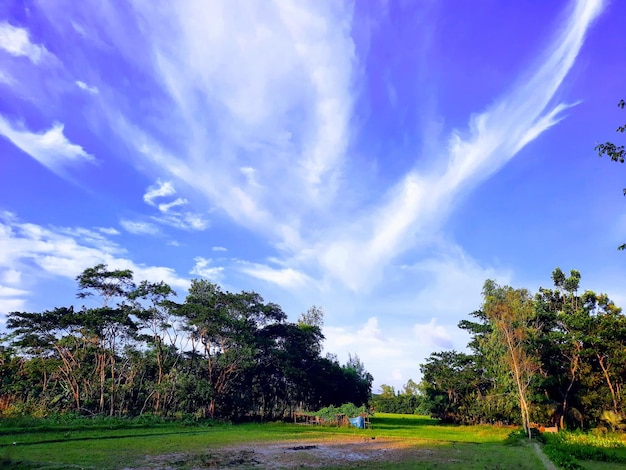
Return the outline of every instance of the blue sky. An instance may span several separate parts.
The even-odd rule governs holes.
[[[39,311],[61,305],[78,304],[74,277],[84,269],[102,262],[113,268],[132,268],[137,279],[165,280],[183,297],[191,278],[206,278],[232,291],[253,290],[283,307],[293,321],[312,304],[324,307],[326,348],[344,360],[356,352],[375,378],[375,390],[384,383],[400,388],[409,378],[419,379],[419,363],[433,351],[464,348],[468,340],[456,323],[480,306],[482,284],[487,278],[532,290],[549,285],[553,268],[581,270],[583,288],[609,293],[619,306],[625,304],[626,257],[615,248],[626,239],[625,168],[594,156],[595,143],[623,138],[614,131],[626,118],[616,103],[626,96],[625,2],[600,0],[504,2],[496,1],[231,1],[91,1],[1,2],[0,7],[0,318],[15,310]]]

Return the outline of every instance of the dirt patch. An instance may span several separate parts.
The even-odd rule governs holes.
[[[247,443],[241,445],[208,450],[204,455],[171,454],[152,457],[134,470],[163,469],[171,470],[188,469],[251,469],[255,468],[272,469],[311,468],[334,466],[353,467],[359,462],[375,462],[379,461],[392,462],[409,458],[418,459],[428,458],[432,451],[414,446],[403,440],[357,437],[335,437],[329,438],[268,443]]]

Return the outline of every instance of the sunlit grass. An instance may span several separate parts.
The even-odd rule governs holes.
[[[174,468],[192,468],[193,462],[214,449],[248,444],[255,449],[275,442],[320,440],[326,442],[353,437],[370,440],[385,439],[397,442],[402,458],[380,462],[359,462],[359,468],[403,469],[416,468],[450,468],[485,469],[509,468],[534,469],[542,466],[533,450],[520,440],[510,439],[511,427],[442,425],[436,420],[423,416],[386,414],[380,413],[372,417],[372,429],[360,430],[354,428],[309,426],[286,423],[247,424],[235,425],[204,422],[194,424],[175,422],[157,422],[153,423],[104,421],[98,423],[78,420],[73,423],[29,422],[22,426],[4,426],[0,420],[0,468],[64,468],[68,466],[117,469],[139,466],[150,456],[169,455],[180,455],[182,460]],[[581,447],[590,446],[621,454],[626,448],[616,436],[569,435],[562,445]],[[591,461],[582,467],[607,470],[616,468],[615,463],[601,464]]]

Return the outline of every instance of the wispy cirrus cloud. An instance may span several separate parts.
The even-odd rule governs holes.
[[[175,197],[179,182],[236,223],[247,228],[273,246],[280,267],[241,265],[241,273],[291,288],[315,278],[321,286],[338,282],[355,292],[363,292],[383,281],[386,271],[401,254],[433,245],[445,220],[461,195],[495,173],[525,146],[561,120],[568,105],[556,102],[558,90],[577,57],[590,24],[604,7],[602,0],[576,1],[569,17],[558,25],[559,32],[538,59],[494,104],[469,118],[467,128],[451,131],[430,169],[410,169],[393,181],[374,185],[377,193],[364,195],[352,191],[353,181],[360,177],[358,164],[351,160],[349,141],[358,128],[359,117],[354,115],[361,69],[366,57],[358,57],[353,37],[352,6],[340,3],[255,2],[202,2],[186,0],[156,8],[148,1],[135,1],[132,10],[137,27],[120,30],[91,24],[93,35],[114,45],[123,57],[130,57],[136,44],[148,45],[150,50],[135,64],[155,85],[155,119],[147,124],[133,114],[131,104],[110,102],[104,111],[117,133],[164,177],[148,190],[143,199],[160,211],[150,222],[201,231],[208,226],[191,211],[183,211],[187,198]],[[114,9],[105,8],[102,24],[119,24]],[[378,155],[368,155],[373,166]],[[415,163],[422,158],[416,148]],[[166,24],[170,35],[162,36]]]
[[[90,86],[85,83],[85,82],[79,80],[75,82],[78,87],[83,90],[91,94],[99,94],[99,89],[95,86]]]
[[[159,228],[155,225],[149,222],[135,221],[123,219],[120,221],[120,225],[128,232],[137,235],[156,235],[160,233]]]
[[[351,223],[345,231],[347,237],[334,233],[331,240],[321,242],[315,251],[325,269],[354,290],[358,290],[379,280],[384,267],[401,253],[431,238],[448,214],[457,195],[471,188],[497,171],[527,144],[562,119],[562,112],[569,106],[562,104],[551,105],[558,88],[573,65],[583,43],[586,32],[603,7],[602,0],[586,1],[577,1],[571,14],[547,50],[544,59],[536,69],[520,79],[518,85],[487,110],[472,117],[467,130],[452,132],[445,152],[440,155],[439,166],[430,172],[412,170],[388,193],[384,201],[362,218]]]
[[[107,235],[119,235],[120,233],[117,229],[110,227],[99,227],[97,230]]]
[[[161,181],[159,178],[155,184],[155,185],[149,187],[143,197],[143,199],[147,204],[151,205],[156,206],[155,199],[161,198],[169,196],[176,194],[173,184],[169,181]]]
[[[31,42],[29,33],[27,29],[14,26],[6,22],[0,22],[0,48],[12,55],[16,57],[26,57],[35,64],[38,64],[47,57],[51,57],[51,55],[43,45],[38,45]]]
[[[21,125],[14,124],[4,117],[0,115],[0,133],[16,146],[53,172],[63,176],[67,175],[65,168],[84,162],[95,162],[95,157],[84,150],[82,146],[70,142],[64,134],[64,125],[55,121],[49,130],[38,133],[26,129]]]
[[[240,271],[252,277],[281,286],[286,289],[292,289],[314,284],[314,281],[306,274],[290,267],[285,267],[277,268],[264,264],[240,261],[239,266]]]
[[[159,224],[166,225],[177,229],[189,231],[202,231],[208,228],[209,222],[203,215],[189,211],[180,210],[180,208],[189,205],[189,200],[179,197],[168,202],[164,202],[156,203],[157,199],[169,198],[177,193],[172,181],[161,181],[159,178],[154,185],[149,187],[143,197],[144,201],[149,205],[157,208],[161,214],[150,218]]]
[[[142,29],[153,49],[159,79],[173,102],[173,109],[188,145],[178,145],[175,159],[168,158],[166,165],[176,169],[176,176],[210,199],[211,203],[245,226],[272,233],[276,227],[298,223],[304,212],[319,212],[333,201],[344,169],[353,96],[350,90],[355,59],[350,30],[351,7],[342,4],[246,3],[244,8],[233,2],[216,2],[209,5],[191,1],[177,3],[175,8],[158,11],[142,3],[137,6],[142,18]],[[157,164],[163,163],[164,152],[154,150],[157,144],[151,142],[150,151],[142,152]],[[159,32],[164,21],[173,25],[171,41],[163,41]]]
[[[381,280],[386,267],[403,252],[430,245],[459,196],[496,172],[522,148],[558,122],[569,105],[552,103],[560,86],[576,59],[590,24],[603,8],[602,0],[578,1],[534,70],[530,68],[511,89],[486,110],[471,117],[467,129],[453,131],[432,169],[411,170],[385,193],[365,201],[350,201],[349,187],[342,185],[341,176],[349,164],[346,158],[354,100],[353,84],[358,63],[350,30],[351,10],[344,6],[280,4],[267,8],[249,7],[242,11],[230,2],[202,6],[190,0],[178,5],[175,10],[148,11],[139,3],[145,35],[152,47],[159,79],[175,106],[174,110],[189,144],[178,147],[174,158],[153,138],[147,138],[142,145],[144,155],[159,167],[174,169],[173,176],[185,182],[239,223],[265,235],[279,250],[286,268],[242,267],[243,273],[285,286],[302,285],[310,273],[337,280],[355,292],[370,288]],[[166,43],[157,33],[165,18],[175,26]],[[310,221],[314,220],[318,230],[308,230]],[[202,107],[214,112],[200,113]],[[292,120],[294,113],[304,118]]]

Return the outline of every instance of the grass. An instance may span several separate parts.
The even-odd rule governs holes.
[[[157,420],[42,420],[20,422],[16,420],[0,420],[0,468],[92,468],[115,469],[145,465],[146,458],[168,455],[167,466],[180,469],[209,467],[222,448],[249,444],[249,449],[261,449],[277,442],[340,442],[347,440],[377,443],[384,441],[394,447],[387,460],[379,461],[339,462],[324,468],[342,468],[351,467],[389,469],[430,468],[498,469],[503,468],[535,469],[543,466],[534,452],[523,440],[509,437],[514,427],[440,425],[436,420],[421,416],[384,414],[380,413],[372,417],[372,429],[360,430],[352,428],[320,427],[278,423],[230,425],[211,422],[186,423]],[[239,455],[233,462],[233,468],[248,468],[244,458],[239,463]],[[596,470],[607,470],[620,467],[609,466],[585,467]],[[607,451],[622,453],[622,448],[612,448]],[[303,452],[296,458],[304,458]]]
[[[626,442],[624,434],[614,434],[596,435],[592,433],[569,433],[563,432],[558,434],[544,436],[546,443],[544,450],[549,457],[562,468],[569,470],[586,469],[611,469],[624,468],[626,464]]]

